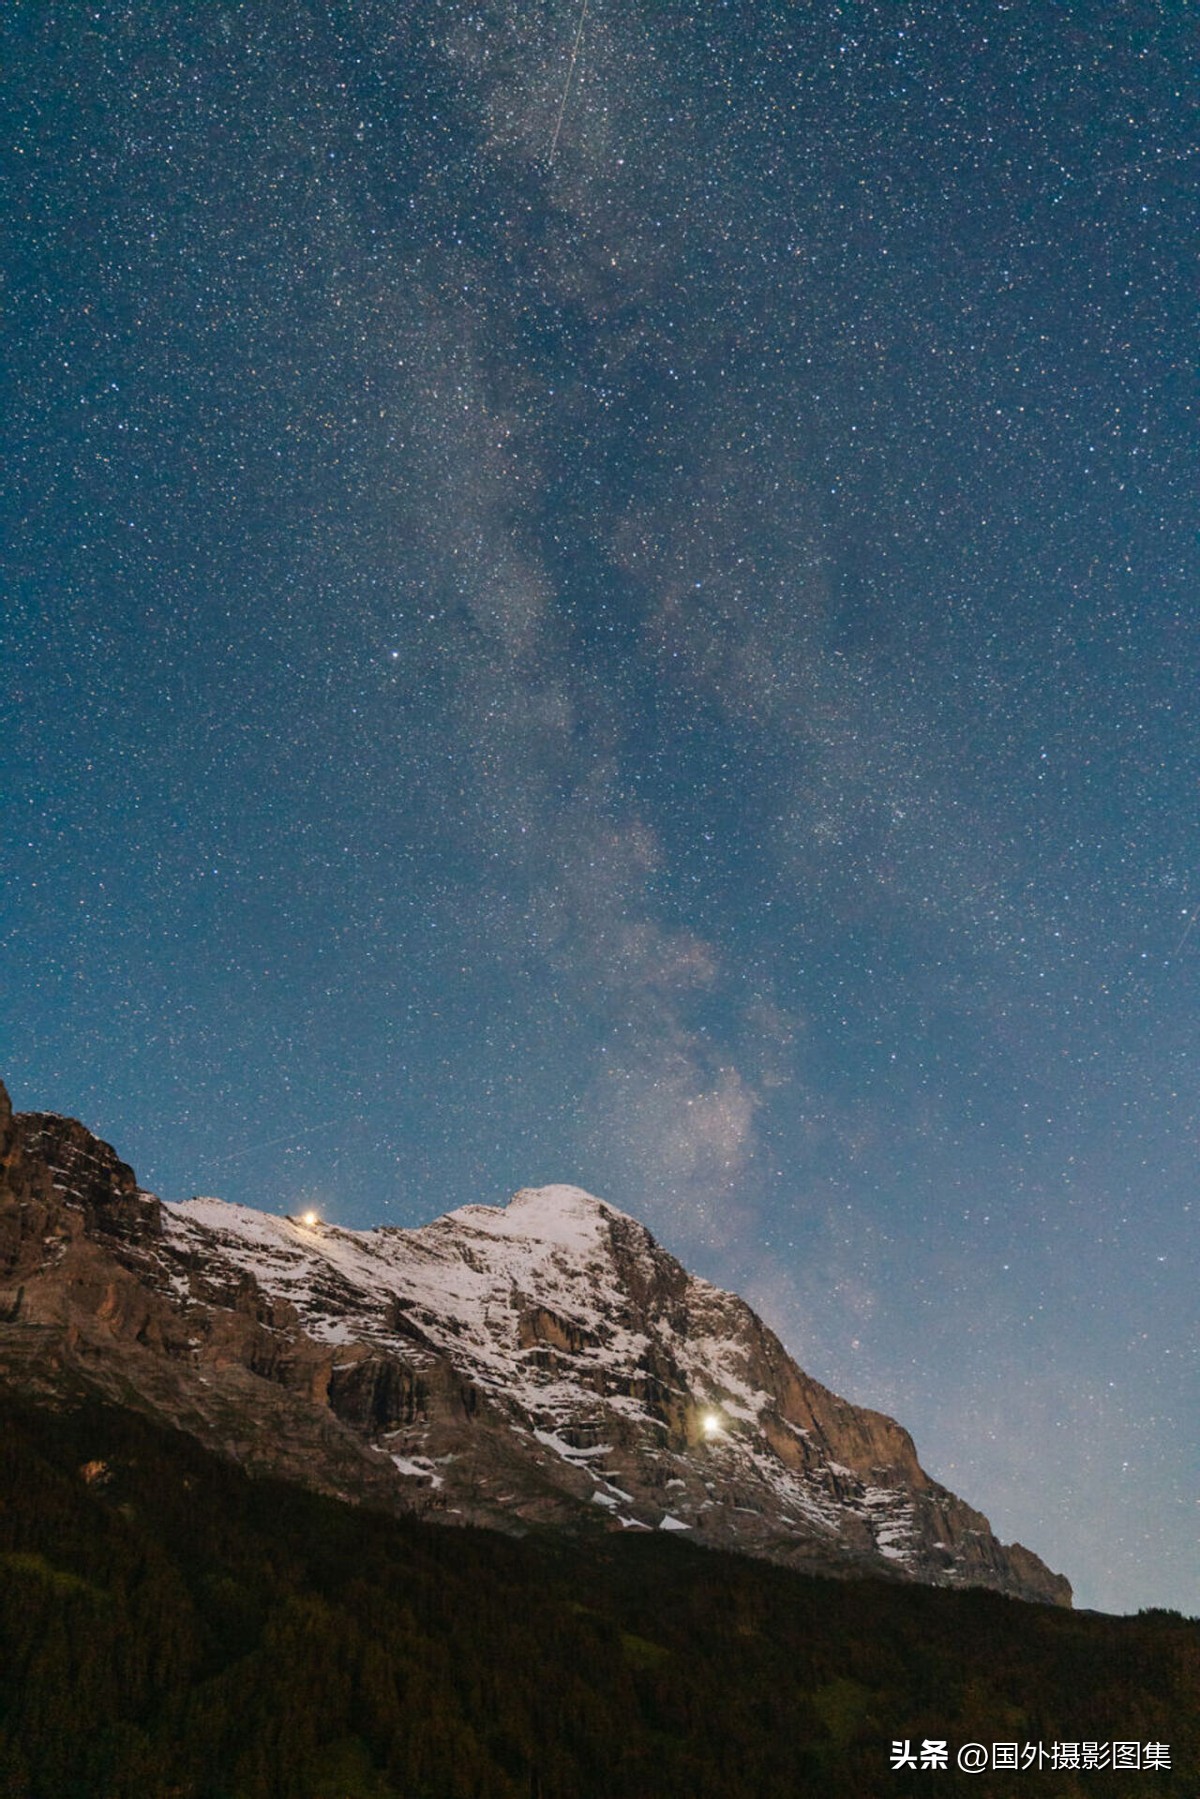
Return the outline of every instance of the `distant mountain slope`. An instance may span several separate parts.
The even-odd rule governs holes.
[[[37,1390],[81,1372],[98,1390],[176,1425],[246,1465],[340,1495],[514,1531],[545,1524],[581,1532],[662,1530],[819,1572],[874,1574],[944,1586],[978,1586],[1067,1606],[1071,1588],[1025,1548],[999,1544],[985,1519],[923,1473],[909,1437],[891,1418],[847,1404],[804,1374],[746,1303],[689,1274],[637,1221],[572,1186],[521,1191],[503,1208],[468,1205],[419,1230],[344,1231],[204,1199],[168,1206],[138,1188],[131,1170],[80,1124],[51,1114],[14,1115],[0,1087],[0,1360],[11,1382]]]

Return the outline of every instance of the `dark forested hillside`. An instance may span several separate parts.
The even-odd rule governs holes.
[[[1200,1625],[1163,1613],[1124,1620],[1025,1604],[993,1594],[814,1579],[656,1536],[571,1544],[554,1537],[515,1540],[378,1515],[247,1475],[183,1437],[83,1397],[54,1411],[7,1399],[0,1406],[0,1786],[4,1799],[469,1799],[784,1799],[811,1793],[858,1799],[909,1792],[1194,1795],[1200,1727]],[[1171,1771],[958,1773],[952,1751],[966,1740],[1034,1742],[1137,1740],[1171,1744]],[[948,1770],[892,1771],[891,1743],[947,1739]]]

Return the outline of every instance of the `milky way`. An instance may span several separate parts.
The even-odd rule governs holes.
[[[1086,1605],[1200,1604],[1195,1565],[1195,1219],[1200,880],[1194,295],[1195,91],[1182,8],[1166,5],[587,4],[24,7],[9,24],[14,399],[6,427],[3,783],[7,816],[0,1055],[16,1104],[81,1115],[169,1197],[207,1190],[273,1210],[316,1204],[348,1224],[410,1223],[529,1184],[576,1181],[644,1219],[691,1267],[746,1294],[815,1376],[911,1427],[928,1468],[1072,1577]]]

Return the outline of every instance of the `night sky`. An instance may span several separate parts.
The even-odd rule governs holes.
[[[815,1377],[911,1428],[926,1468],[1073,1579],[1082,1605],[1197,1609],[1196,1179],[1200,1104],[1200,557],[1195,536],[1197,84],[1182,0],[960,0],[933,5],[727,0],[465,0],[93,5],[32,0],[9,9],[6,121],[12,371],[5,416],[0,1069],[18,1105],[81,1116],[167,1198],[200,1192],[354,1225],[410,1224],[535,1183],[575,1181],[636,1215],[694,1270],[747,1296]]]

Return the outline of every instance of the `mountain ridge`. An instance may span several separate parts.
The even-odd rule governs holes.
[[[1023,1546],[999,1544],[986,1519],[923,1472],[910,1436],[891,1418],[844,1401],[799,1369],[780,1341],[743,1300],[691,1275],[634,1217],[576,1187],[524,1188],[502,1207],[467,1204],[414,1231],[383,1226],[367,1233],[270,1215],[210,1198],[167,1203],[139,1188],[131,1168],[80,1123],[48,1113],[14,1114],[0,1087],[0,1366],[11,1380],[53,1385],[71,1375],[177,1425],[248,1466],[377,1505],[508,1530],[666,1530],[812,1571],[992,1588],[1020,1597],[1069,1606],[1070,1586]]]

